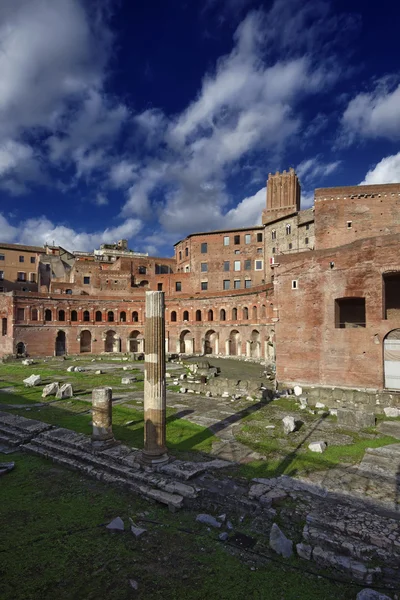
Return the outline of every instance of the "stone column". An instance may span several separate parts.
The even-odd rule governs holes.
[[[166,443],[166,395],[165,372],[165,316],[164,293],[160,291],[148,291],[146,295],[146,309],[145,332],[146,347],[145,356],[144,403],[144,449],[142,453],[142,460],[144,464],[154,466],[168,462]]]
[[[112,387],[99,387],[92,390],[92,421],[93,425],[92,436],[92,443],[95,448],[100,448],[107,447],[114,444],[115,441],[112,430]]]

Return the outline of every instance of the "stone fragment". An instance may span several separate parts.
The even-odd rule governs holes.
[[[277,553],[281,555],[285,558],[290,558],[293,552],[292,548],[293,544],[292,541],[287,538],[280,529],[276,523],[274,523],[271,529],[269,543],[270,547]]]
[[[323,441],[318,441],[316,442],[311,442],[308,446],[309,450],[313,452],[319,453],[323,453],[325,450],[327,446],[327,444]]]
[[[226,520],[226,514],[224,513],[225,514],[218,515],[217,519],[218,517],[218,521],[219,520],[224,523]]]
[[[186,374],[181,374],[179,378],[181,380],[185,380],[187,378]]]
[[[138,538],[148,531],[147,530],[143,528],[138,527],[134,525],[131,525],[131,531],[133,535],[137,538]]]
[[[124,524],[123,520],[119,517],[117,517],[111,521],[106,527],[108,530],[113,531],[124,531]]]
[[[329,412],[330,415],[335,416],[337,417],[338,411],[337,409],[330,409]]]
[[[137,378],[133,376],[129,376],[131,377],[124,377],[121,379],[121,383],[125,385],[129,385],[137,381]]]
[[[31,359],[25,359],[22,361],[22,365],[24,365],[28,366],[34,364],[34,361]]]
[[[250,487],[249,493],[248,495],[250,499],[257,499],[259,498],[268,491],[270,486],[263,484],[255,484]]]
[[[75,367],[75,372],[84,372],[85,370],[84,368],[80,367]]]
[[[308,401],[306,397],[302,396],[299,398],[300,404],[300,409],[302,410],[306,409],[308,405]]]
[[[67,372],[74,372],[75,370],[75,366],[70,366],[67,368]]]
[[[210,391],[207,391],[205,395],[207,396],[205,397],[212,397],[212,395]]]
[[[338,411],[338,425],[341,425],[349,427],[360,428],[371,427],[375,426],[376,422],[375,414],[370,412],[359,410],[340,408]]]
[[[392,407],[385,407],[384,410],[386,417],[399,417],[400,415],[400,411],[398,408]]]
[[[266,425],[265,428],[268,429],[275,429],[276,426],[274,425]]]
[[[130,585],[134,590],[138,590],[138,588],[139,586],[137,581],[132,579],[129,580]]]
[[[102,374],[102,370],[97,370],[96,369],[95,374],[98,375]]]
[[[321,409],[325,408],[325,405],[323,403],[319,402],[318,401],[315,405],[316,410],[317,409]]]
[[[296,386],[298,385],[294,386],[293,391],[295,396],[301,396],[303,391],[301,386]]]
[[[287,491],[277,488],[271,490],[265,494],[260,498],[260,503],[266,506],[275,506],[284,500],[287,496]]]
[[[284,432],[286,434],[288,434],[296,430],[296,425],[295,418],[291,416],[285,416],[282,420]]]
[[[229,537],[229,534],[226,532],[222,532],[224,533],[219,534],[219,540],[223,541],[227,541]]]
[[[226,391],[222,393],[222,397],[225,398],[229,398],[230,395],[229,392]]]
[[[56,396],[57,393],[59,389],[59,384],[58,382],[54,382],[47,385],[43,388],[42,397],[44,398],[50,396]]]
[[[356,597],[356,600],[391,600],[391,598],[390,597],[386,595],[369,588],[365,588],[358,593]]]
[[[219,528],[221,527],[221,522],[217,521],[213,516],[206,514],[200,514],[196,516],[196,521],[207,525],[212,527]]]
[[[312,551],[312,547],[306,544],[301,543],[297,543],[299,544],[296,544],[297,555],[306,560],[310,560],[311,559]]]
[[[233,524],[229,521],[227,521],[226,526],[228,530],[233,530]]]
[[[56,399],[61,399],[73,397],[73,388],[71,384],[66,383],[61,386],[56,394]]]
[[[32,374],[31,376],[23,380],[23,384],[24,383],[26,387],[32,387],[40,385],[41,381],[41,376]]]
[[[13,462],[10,462],[6,463],[0,463],[0,476],[1,476],[13,470],[15,466],[15,463]]]
[[[187,389],[183,387],[181,387],[179,391],[181,393],[186,393]]]
[[[172,373],[166,372],[165,375],[166,378],[168,379],[172,377],[171,374]],[[126,367],[124,367],[124,370],[128,368]]]

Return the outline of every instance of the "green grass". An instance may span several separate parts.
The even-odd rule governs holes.
[[[4,600],[95,600],[129,600],[133,598],[140,600],[240,600],[244,598],[252,600],[352,600],[360,588],[319,578],[302,572],[302,568],[310,569],[311,565],[293,558],[288,562],[301,570],[290,570],[287,562],[274,555],[275,562],[255,560],[254,555],[232,551],[217,540],[217,533],[196,522],[196,513],[187,510],[172,514],[162,507],[150,504],[136,496],[82,477],[76,473],[63,470],[40,458],[15,454],[7,457],[0,455],[0,460],[15,460],[16,469],[2,478],[0,489],[0,529],[0,597]],[[122,533],[109,533],[104,525],[119,515],[128,527],[130,516],[148,532],[138,540],[127,530]],[[131,590],[129,579],[135,579],[139,585],[138,591]],[[233,515],[228,515],[241,530]]]

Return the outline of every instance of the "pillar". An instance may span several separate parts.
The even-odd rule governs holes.
[[[158,291],[147,291],[146,296],[145,338],[146,342],[145,357],[144,402],[144,448],[142,454],[142,462],[147,465],[156,466],[168,461],[166,442],[166,395],[165,372],[165,315],[164,292]]]
[[[92,442],[93,446],[98,448],[107,447],[114,444],[115,441],[112,430],[112,387],[99,387],[92,390],[92,420],[93,426],[92,435]]]

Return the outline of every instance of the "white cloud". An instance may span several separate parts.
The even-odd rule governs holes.
[[[224,227],[244,227],[254,225],[261,224],[261,216],[262,212],[266,207],[266,187],[264,187],[255,194],[242,200],[235,208],[228,211],[224,216]]]
[[[384,78],[378,82],[374,90],[368,93],[360,93],[350,101],[342,117],[342,138],[344,141],[351,142],[358,136],[364,138],[384,138],[396,141],[400,139],[400,85],[393,85],[393,78]]]
[[[98,206],[103,206],[108,205],[109,202],[107,197],[103,194],[102,193],[98,193],[95,198],[94,200],[94,204],[95,204]]]
[[[120,162],[116,163],[111,167],[109,175],[109,179],[112,186],[117,188],[124,187],[128,185],[138,177],[136,171],[138,167],[137,165],[127,160],[121,160]]]
[[[305,181],[308,183],[314,182],[319,179],[320,180],[336,171],[339,167],[342,161],[335,161],[327,163],[322,162],[318,156],[302,161],[295,169],[300,181]]]
[[[94,233],[77,231],[69,227],[53,223],[44,216],[37,218],[28,219],[22,222],[16,227],[12,226],[3,215],[0,214],[0,226],[2,233],[2,240],[9,242],[42,245],[46,243],[60,245],[70,250],[90,251],[97,247],[102,243],[112,243],[122,239],[128,239],[137,234],[141,228],[141,221],[134,219],[128,219],[118,226],[95,232]]]
[[[385,183],[400,183],[400,152],[397,154],[383,158],[380,162],[375,165],[375,167],[369,170],[360,185],[376,184]]]

